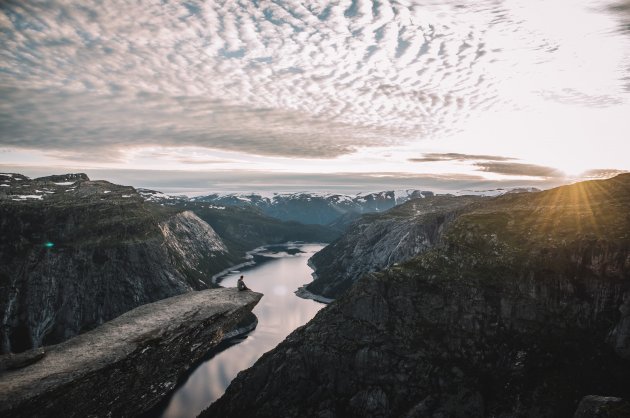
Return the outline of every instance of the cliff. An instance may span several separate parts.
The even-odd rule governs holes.
[[[136,416],[149,409],[174,387],[179,376],[223,339],[224,335],[249,314],[263,295],[253,292],[240,292],[235,289],[212,289],[196,292],[192,292],[138,307],[95,329],[57,345],[46,347],[44,357],[32,365],[0,374],[0,415],[15,417],[68,417],[105,416],[128,417]]]
[[[350,225],[342,236],[313,256],[309,261],[315,272],[315,280],[305,287],[309,292],[329,298],[336,298],[348,289],[354,282],[367,273],[383,270],[399,262],[407,260],[431,248],[440,242],[440,238],[446,226],[467,206],[484,199],[473,196],[454,197],[450,196],[439,196],[412,200],[380,214],[365,215]]]
[[[508,195],[487,201],[457,217],[444,232],[441,244],[402,264],[361,278],[350,290],[234,380],[223,397],[204,412],[203,417],[270,416],[371,417],[485,417],[572,417],[583,397],[594,394],[630,399],[628,380],[630,374],[627,302],[630,294],[630,175],[621,175],[610,180],[586,182],[534,194]]]
[[[173,206],[178,209],[192,211],[211,226],[222,238],[232,255],[243,258],[248,251],[264,245],[279,244],[292,241],[317,242],[331,242],[339,236],[339,231],[322,225],[308,225],[291,221],[287,222],[276,219],[261,213],[258,209],[250,207],[218,206],[201,202],[181,202]]]
[[[17,352],[44,345],[54,344],[95,327],[137,306],[193,290],[207,289],[211,275],[229,266],[234,261],[222,240],[211,227],[192,213],[147,203],[130,187],[116,185],[103,181],[91,181],[84,175],[56,176],[32,180],[17,174],[2,174],[0,178],[0,294],[1,352]]]

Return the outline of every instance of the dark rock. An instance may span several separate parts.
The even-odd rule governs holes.
[[[383,270],[395,264],[409,259],[439,244],[442,233],[448,225],[467,206],[483,199],[473,196],[452,197],[440,196],[412,200],[384,213],[365,215],[350,225],[341,237],[314,255],[309,261],[315,272],[315,280],[306,286],[306,290],[316,295],[334,299],[350,288],[354,282],[367,273]]]
[[[590,395],[583,398],[580,403],[574,416],[574,418],[625,418],[630,417],[630,404],[622,399],[614,397],[606,397]]]
[[[630,292],[623,294],[623,302],[619,308],[619,311],[621,315],[620,319],[616,327],[612,331],[609,337],[609,341],[613,346],[618,355],[626,359],[630,360]]]
[[[210,277],[234,263],[225,245],[210,226],[191,212],[165,208],[145,203],[132,187],[120,186],[103,181],[89,181],[80,175],[52,176],[52,180],[80,179],[72,184],[52,181],[48,178],[37,180],[11,175],[9,187],[0,187],[0,319],[1,352],[16,352],[56,343],[93,328],[137,306],[193,290],[204,289],[210,285]]]
[[[46,354],[44,349],[40,347],[32,350],[17,354],[10,353],[4,355],[0,355],[0,371],[8,370],[12,370],[22,368],[34,363],[42,359]]]
[[[46,347],[47,355],[40,361],[27,367],[0,375],[0,415],[15,417],[70,417],[103,416],[132,417],[148,410],[173,388],[179,376],[224,338],[224,334],[242,320],[263,296],[254,292],[240,292],[235,289],[213,289],[189,293],[139,307],[91,331],[54,346]]]
[[[534,194],[511,194],[485,201],[455,218],[442,236],[441,244],[406,262],[382,272],[365,275],[340,297],[234,380],[224,395],[205,411],[201,417],[299,417],[306,416],[359,417],[369,415],[423,417],[572,417],[582,397],[591,393],[604,393],[624,399],[630,398],[630,362],[618,354],[610,339],[612,329],[624,329],[626,297],[630,286],[630,174],[608,180],[580,183]]]
[[[237,337],[240,337],[252,331],[257,327],[258,323],[258,319],[254,313],[250,312],[242,318],[233,328],[225,333],[222,340],[226,340]]]
[[[72,181],[72,182],[81,180],[84,181],[90,181],[89,177],[83,173],[69,173],[71,174],[54,175],[36,178],[35,180],[41,182],[47,181],[50,182],[68,182]]]
[[[105,181],[91,181],[83,174],[69,174],[32,179],[18,174],[0,174],[0,325],[0,352],[19,352],[35,347],[57,343],[93,328],[137,306],[186,292],[215,286],[211,278],[229,267],[247,261],[247,252],[259,246],[290,241],[330,242],[339,232],[320,225],[304,225],[293,222],[283,222],[265,215],[252,208],[218,207],[202,202],[191,202],[183,198],[169,199],[166,195],[144,190],[142,196],[133,187],[116,185]]]

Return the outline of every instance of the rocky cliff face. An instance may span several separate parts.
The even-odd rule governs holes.
[[[0,175],[0,304],[1,340],[3,352],[18,351],[59,342],[103,323],[137,306],[192,290],[207,288],[211,275],[230,265],[231,260],[224,243],[212,228],[192,213],[169,209],[146,203],[131,187],[119,186],[103,181],[89,181],[85,175],[55,176],[32,180],[22,175]]]
[[[339,236],[339,231],[320,225],[306,225],[296,222],[285,222],[265,215],[255,208],[230,206],[218,206],[201,202],[181,202],[173,206],[178,209],[192,211],[211,226],[223,239],[231,254],[242,258],[246,252],[260,246],[284,243],[291,241],[320,242],[331,242]]]
[[[510,195],[490,200],[457,217],[445,231],[441,244],[406,262],[382,272],[364,276],[345,294],[235,379],[224,395],[204,413],[204,417],[256,416],[383,417],[484,417],[571,417],[585,395],[599,394],[628,399],[630,367],[626,337],[627,303],[630,287],[630,174],[604,181],[585,182],[531,195]]]
[[[399,262],[407,260],[437,245],[446,226],[467,206],[484,198],[469,196],[456,197],[448,196],[438,196],[411,200],[384,213],[365,215],[350,225],[341,237],[313,256],[309,261],[315,271],[316,279],[306,287],[309,292],[329,298],[336,298],[348,289],[354,282],[367,273],[383,270]]]
[[[219,343],[230,330],[251,312],[263,295],[252,292],[240,292],[235,289],[213,289],[189,293],[139,307],[95,329],[57,345],[45,348],[46,354],[32,365],[0,374],[0,415],[15,417],[107,417],[135,417],[148,410],[175,386],[178,378],[214,346]]]

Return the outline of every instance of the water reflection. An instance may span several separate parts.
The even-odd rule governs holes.
[[[183,384],[175,391],[164,411],[155,415],[165,418],[178,418],[195,417],[212,402],[220,397],[238,372],[251,366],[263,354],[273,348],[295,329],[309,321],[324,305],[313,301],[299,298],[293,293],[297,288],[311,280],[312,269],[307,266],[307,260],[324,246],[317,244],[300,244],[287,247],[269,247],[262,255],[273,259],[238,273],[231,273],[222,280],[221,285],[227,287],[235,287],[238,277],[243,274],[248,287],[265,295],[253,311],[259,319],[258,327],[246,337],[236,341],[225,342],[212,353],[209,359],[199,365]]]

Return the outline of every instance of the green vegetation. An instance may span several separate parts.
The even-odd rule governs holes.
[[[442,245],[406,263],[402,267],[427,280],[435,279],[444,280],[451,279],[480,281],[499,284],[509,277],[517,277],[525,269],[530,269],[538,275],[562,274],[569,275],[582,267],[576,261],[586,264],[588,260],[603,260],[601,265],[593,266],[593,274],[620,275],[626,266],[622,254],[627,253],[630,243],[630,175],[621,175],[612,179],[579,183],[533,194],[506,195],[472,205],[450,225],[443,237]],[[619,256],[608,256],[616,252]]]
[[[233,255],[244,256],[245,252],[262,245],[276,244],[291,241],[322,242],[330,242],[338,236],[339,232],[331,228],[320,225],[306,225],[296,222],[287,222],[265,215],[258,209],[251,207],[226,206],[218,207],[202,202],[185,202],[174,207],[184,210],[190,210],[210,225],[219,234]]]

